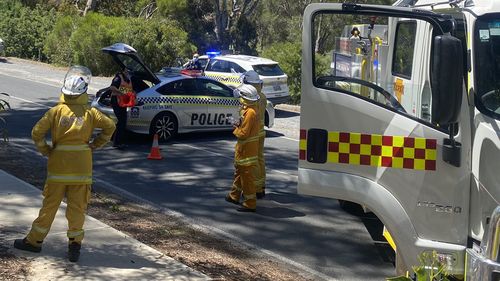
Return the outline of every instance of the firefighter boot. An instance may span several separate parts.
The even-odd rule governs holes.
[[[72,243],[68,245],[68,258],[70,262],[77,262],[79,259],[81,246],[79,243],[73,242]]]
[[[41,245],[40,247],[34,246],[28,242],[26,238],[22,239],[16,239],[14,242],[14,248],[15,248],[26,251],[35,252],[37,253],[41,251]]]
[[[256,192],[256,197],[257,199],[261,199],[265,197],[265,188],[263,188],[261,192]]]
[[[239,205],[239,202],[236,200],[232,199],[230,195],[228,195],[225,197],[225,201],[229,202],[233,204]]]

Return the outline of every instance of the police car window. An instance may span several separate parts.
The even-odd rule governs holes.
[[[233,62],[230,63],[231,72],[234,73],[244,73],[245,71],[242,67],[237,64]]]
[[[199,64],[201,68],[201,69],[205,69],[206,66],[208,62],[208,59],[203,58],[199,58],[201,59],[198,59]]]
[[[233,91],[226,86],[218,82],[205,79],[198,79],[198,87],[201,94],[209,96],[226,97],[233,97]]]
[[[259,75],[266,76],[279,76],[284,74],[284,73],[278,64],[267,64],[265,65],[254,65],[253,68]]]
[[[197,95],[196,85],[194,79],[181,79],[183,80],[179,80],[168,83],[165,85],[157,89],[157,92],[163,95]]]
[[[221,72],[230,72],[229,63],[229,62],[221,60],[210,60],[206,70],[208,71]]]

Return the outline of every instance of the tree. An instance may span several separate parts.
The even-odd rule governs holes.
[[[214,31],[218,42],[219,42],[221,49],[228,49],[235,43],[231,35],[232,31],[234,33],[237,29],[237,25],[243,23],[250,24],[248,18],[255,13],[259,0],[232,0],[228,2],[227,0],[211,0],[215,7],[214,11],[215,15],[214,17],[215,27]],[[239,21],[243,17],[247,18]]]
[[[93,11],[95,10],[96,2],[98,0],[87,0],[87,2],[85,8],[83,12],[83,16],[85,16],[89,11]]]

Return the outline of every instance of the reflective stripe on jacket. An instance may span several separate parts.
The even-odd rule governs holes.
[[[119,74],[120,78],[120,86],[118,90],[123,94],[126,94],[130,92],[134,92],[133,89],[131,81],[127,82],[125,80],[122,74]]]
[[[261,90],[258,94],[259,94],[258,106],[258,110],[260,121],[259,136],[264,137],[265,137],[266,133],[264,128],[265,124],[265,116],[267,104],[267,98],[264,93],[263,94]]]
[[[242,122],[239,127],[234,129],[233,133],[238,139],[235,149],[235,165],[247,166],[256,165],[258,160],[257,153],[258,153],[259,127],[260,118],[257,114],[255,106],[251,106],[245,105],[242,111]]]
[[[102,132],[96,137],[92,143],[92,147],[100,147],[106,144],[110,139],[115,127],[114,122],[108,117],[96,109],[88,107],[88,94],[83,94],[73,99],[61,94],[59,104],[48,110],[42,118],[34,126],[32,132],[32,137],[38,150],[44,155],[48,156],[47,173],[47,182],[57,183],[78,184],[92,184],[92,151],[89,144],[93,132],[95,128],[101,128]],[[52,140],[52,147],[46,143],[45,137],[49,130]]]

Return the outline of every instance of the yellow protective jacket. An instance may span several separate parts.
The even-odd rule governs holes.
[[[259,126],[260,119],[257,113],[256,106],[244,105],[241,112],[242,120],[241,125],[234,129],[233,133],[238,139],[236,144],[235,151],[235,165],[246,166],[256,165],[258,160],[257,154],[258,152],[259,129],[260,125]]]
[[[115,124],[110,118],[96,109],[88,107],[88,96],[86,93],[74,98],[69,98],[62,94],[60,98],[59,104],[48,110],[45,114],[35,125],[32,130],[32,138],[39,152],[48,157],[47,178],[47,183],[63,183],[71,185],[88,184],[92,184],[92,149],[100,147],[106,144],[110,139],[115,129]],[[90,143],[91,136],[95,128],[101,128],[102,132]],[[52,142],[52,146],[48,145],[44,137],[50,129]]]
[[[258,112],[260,120],[259,132],[259,136],[264,137],[266,134],[264,127],[265,125],[265,116],[267,104],[267,98],[263,92],[262,94],[261,90],[258,94],[259,94],[258,107]]]

